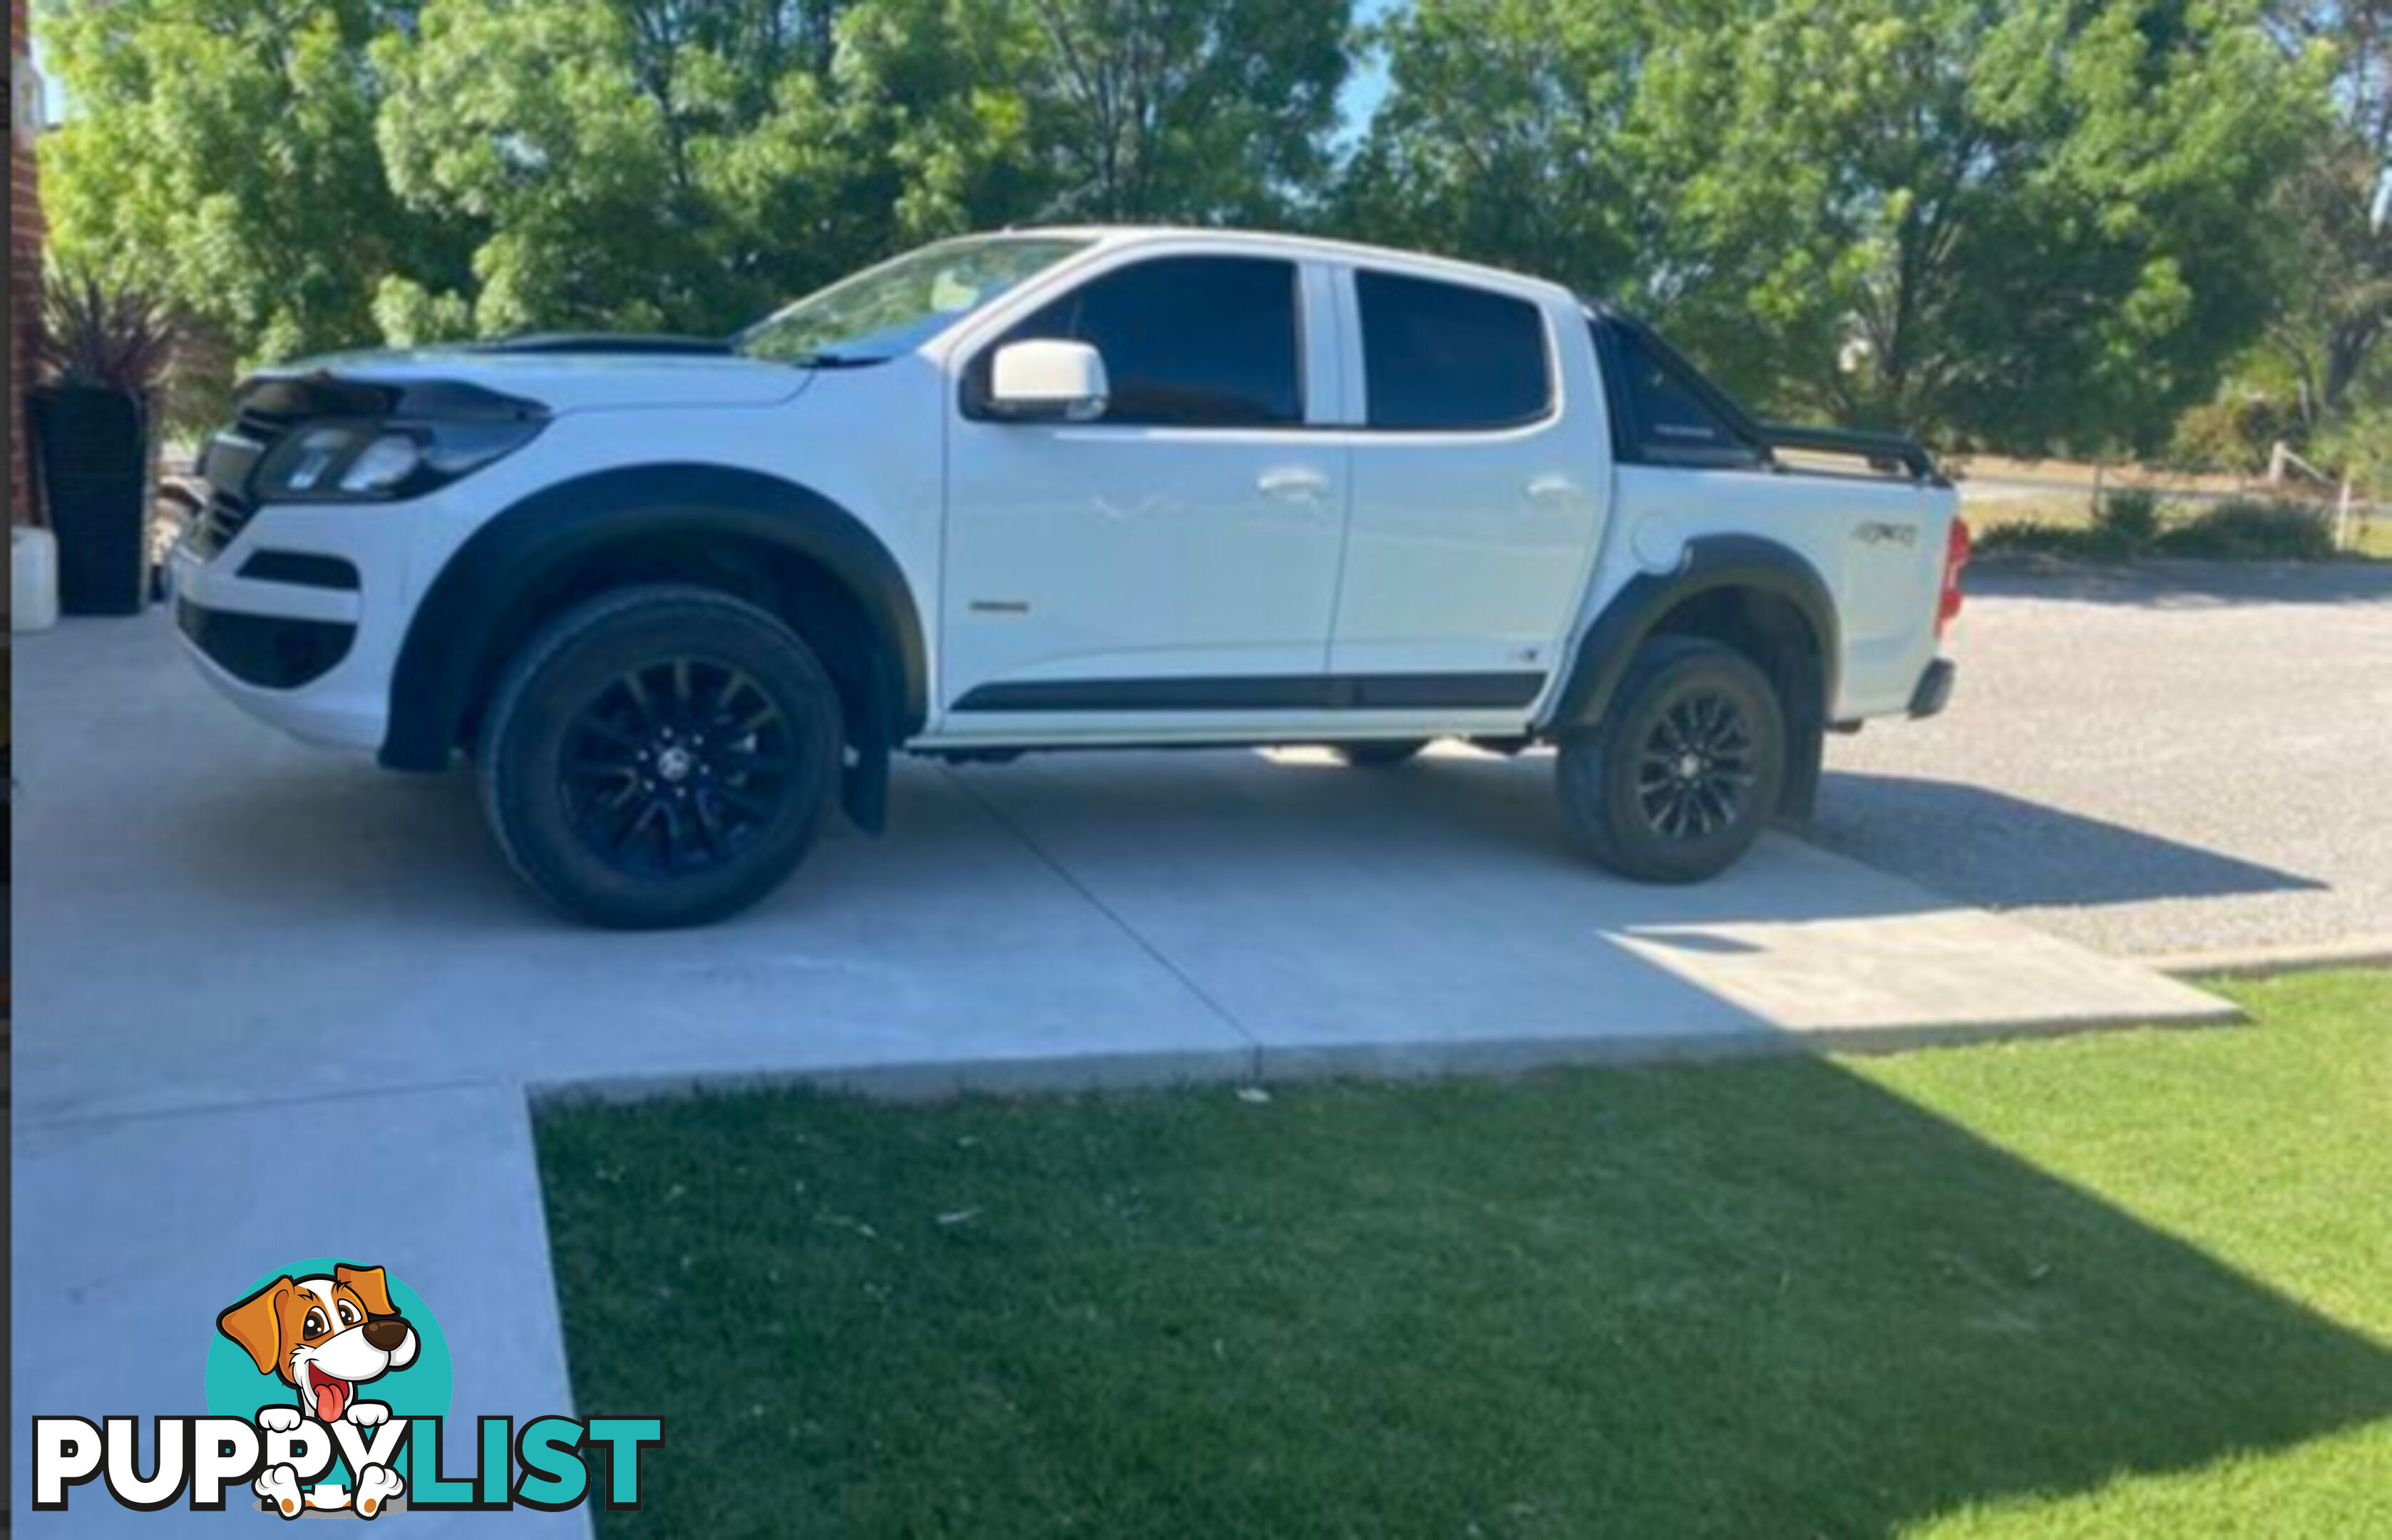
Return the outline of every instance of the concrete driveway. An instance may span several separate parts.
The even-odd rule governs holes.
[[[1774,839],[1730,879],[1687,890],[1645,889],[1609,880],[1566,853],[1542,764],[1451,753],[1390,775],[1338,770],[1304,752],[1058,756],[994,768],[904,767],[890,839],[832,838],[790,889],[739,921],[699,933],[623,937],[566,928],[522,898],[486,847],[464,777],[403,778],[292,746],[206,695],[155,620],[80,623],[17,641],[16,1371],[20,1471],[28,1413],[193,1410],[213,1315],[262,1271],[296,1256],[340,1254],[389,1266],[434,1303],[460,1362],[451,1444],[470,1464],[471,1415],[546,1413],[569,1406],[524,1101],[530,1094],[813,1076],[895,1092],[1526,1065],[1630,1056],[1916,1042],[2126,1020],[2219,1020],[2226,1009],[2179,984],[1799,842]],[[78,1504],[77,1529],[154,1532],[161,1519]],[[410,1532],[530,1522],[532,1515],[422,1515]]]

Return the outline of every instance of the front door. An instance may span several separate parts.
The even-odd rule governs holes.
[[[1305,268],[1281,258],[1157,254],[1101,272],[1008,331],[968,361],[950,435],[942,654],[942,736],[1114,735],[1145,721],[1200,726],[1202,713],[1297,708],[1318,695],[1325,668],[1346,506],[1346,449],[1334,437],[1307,430]],[[1004,343],[1036,338],[1080,340],[1097,348],[1110,376],[1109,408],[1093,422],[1008,421],[983,410],[991,356]]]

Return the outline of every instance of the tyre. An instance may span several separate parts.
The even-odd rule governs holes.
[[[1644,882],[1684,883],[1708,879],[1731,866],[1749,849],[1774,816],[1785,780],[1787,747],[1784,709],[1769,678],[1745,655],[1720,644],[1691,637],[1662,637],[1642,647],[1601,723],[1563,737],[1557,762],[1557,790],[1574,833],[1601,865]]]
[[[1329,745],[1330,751],[1348,766],[1368,768],[1389,767],[1409,762],[1425,750],[1431,741],[1427,739],[1403,740],[1360,740]]]
[[[493,696],[479,740],[477,777],[485,816],[506,859],[527,884],[565,915],[603,927],[643,929],[701,924],[747,908],[785,881],[816,840],[837,785],[842,752],[840,711],[835,688],[818,659],[798,635],[765,610],[701,587],[655,586],[620,590],[584,603],[548,624],[514,659]]]

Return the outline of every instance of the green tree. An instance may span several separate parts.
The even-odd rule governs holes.
[[[386,332],[397,338],[570,325],[721,331],[894,248],[937,234],[1040,218],[1270,220],[1321,180],[1343,71],[1346,0],[423,0],[417,26],[377,44],[372,63],[390,84],[378,139],[391,186],[410,211],[470,233],[471,274],[444,290],[398,272],[383,281],[375,307]]]
[[[1287,220],[1324,182],[1345,72],[1348,0],[864,0],[844,31],[843,74],[902,176],[904,224],[916,232],[1018,221],[1060,219],[1268,223]]]
[[[376,308],[394,336],[468,330],[486,334],[552,326],[723,331],[846,268],[884,243],[888,219],[873,208],[831,94],[836,3],[788,4],[784,0],[424,0],[416,27],[383,37],[371,57],[391,87],[380,115],[378,142],[392,187],[408,209],[467,233],[471,276],[446,290],[397,271],[383,282]]]
[[[857,266],[930,234],[1038,218],[1281,220],[1320,185],[1343,80],[1344,0],[52,0],[47,23],[76,114],[46,149],[61,256],[159,281],[220,324],[246,363],[352,345],[582,327],[722,332]]]
[[[2292,372],[2303,424],[2312,431],[2331,430],[2361,403],[2360,388],[2392,326],[2392,0],[2294,0],[2273,7],[2272,29],[2289,56],[2322,59],[2331,68],[2326,91],[2330,125],[2309,140],[2277,189],[2271,210],[2289,238],[2268,341]]]
[[[1428,248],[1533,271],[1597,294],[1623,294],[1638,283],[1644,254],[1659,244],[1651,181],[1662,176],[1668,145],[1652,141],[1644,124],[1658,16],[1634,0],[1424,0],[1368,30],[1365,42],[1388,55],[1392,87],[1344,175],[1332,215],[1334,224],[1390,244]],[[1699,49],[1707,34],[1690,21],[1675,46]]]
[[[2141,445],[2163,436],[2178,409],[2211,393],[2226,362],[2256,335],[2271,303],[2268,241],[2248,215],[2308,124],[2315,94],[2240,0],[2168,3],[1945,0],[1427,0],[1386,29],[1394,96],[1354,165],[1346,217],[1372,229],[1387,220],[1408,239],[1514,261],[1651,311],[1736,386],[1773,406],[2024,448]]]
[[[68,265],[129,276],[174,296],[219,329],[238,359],[249,363],[377,340],[370,305],[380,276],[397,268],[436,271],[446,258],[437,229],[410,215],[392,195],[373,144],[382,85],[366,59],[369,41],[402,13],[372,0],[119,0],[112,4],[52,4],[43,13],[46,45],[75,111],[40,148],[53,254]]]

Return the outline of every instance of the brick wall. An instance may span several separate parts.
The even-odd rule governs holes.
[[[25,522],[37,517],[36,494],[29,471],[24,398],[27,330],[37,307],[44,228],[31,134],[18,132],[17,110],[12,106],[9,256],[8,418],[10,510],[11,522]],[[29,0],[10,0],[11,100],[17,101],[20,66],[30,54]]]

